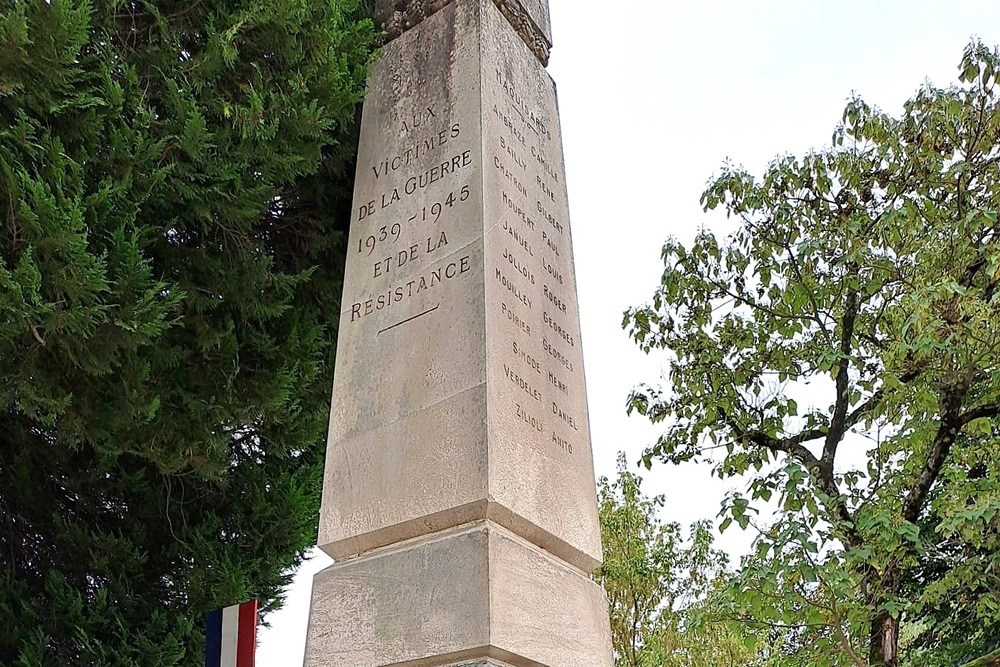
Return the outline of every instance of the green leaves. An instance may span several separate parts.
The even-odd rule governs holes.
[[[0,554],[0,615],[14,620],[0,635],[0,664],[198,665],[201,631],[192,620],[207,610],[258,595],[269,610],[278,605],[288,571],[314,541],[320,478],[353,166],[355,112],[376,34],[366,6],[358,0],[160,3],[113,0],[8,1],[0,15],[0,399]]]
[[[728,163],[701,196],[705,210],[723,209],[732,221],[727,237],[703,228],[688,247],[672,240],[663,246],[664,273],[649,305],[626,312],[625,327],[644,351],[662,351],[670,364],[665,387],[638,387],[628,405],[666,427],[663,436],[646,451],[645,461],[712,461],[719,477],[746,477],[751,497],[733,496],[724,507],[724,526],[747,527],[760,502],[778,507],[775,522],[759,539],[776,563],[753,581],[763,595],[790,601],[778,622],[811,613],[825,643],[803,642],[800,660],[895,662],[877,652],[900,641],[890,620],[924,613],[918,584],[902,599],[903,582],[933,554],[937,568],[923,584],[945,578],[954,589],[982,591],[983,582],[967,575],[956,553],[975,553],[992,560],[990,536],[996,516],[992,506],[971,502],[959,473],[982,469],[991,481],[998,464],[978,461],[972,448],[998,449],[996,423],[1000,410],[1000,231],[1000,101],[997,94],[1000,52],[974,41],[963,55],[958,84],[945,89],[922,87],[895,118],[856,98],[848,103],[830,148],[800,157],[778,156],[759,179]],[[993,628],[1000,619],[966,613]],[[841,658],[819,657],[830,650]]]
[[[763,642],[758,633],[744,631],[724,617],[717,606],[718,595],[729,573],[727,557],[713,547],[714,537],[710,523],[700,522],[691,526],[686,540],[680,525],[673,523],[664,524],[657,515],[666,501],[663,496],[647,497],[641,492],[642,478],[627,470],[624,455],[619,454],[617,480],[601,479],[599,496],[604,563],[595,575],[609,596],[612,635],[617,667],[698,667],[705,664],[723,667],[749,667]]]

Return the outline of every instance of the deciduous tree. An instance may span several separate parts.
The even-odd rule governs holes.
[[[648,497],[642,491],[642,478],[626,469],[624,454],[618,458],[618,475],[615,481],[601,478],[599,493],[604,561],[596,576],[609,596],[612,636],[616,667],[749,667],[766,664],[758,657],[767,654],[765,636],[721,617],[713,607],[714,600],[729,575],[726,555],[713,547],[714,534],[709,522],[700,522],[691,526],[686,538],[679,523],[662,521],[660,517],[665,501],[663,496]]]
[[[931,654],[952,649],[924,644],[919,661],[901,638],[901,629],[912,623],[989,648],[978,628],[996,628],[1000,612],[1000,572],[996,565],[1000,519],[1000,288],[1000,87],[1000,53],[973,42],[962,57],[958,83],[945,88],[924,85],[896,117],[855,98],[848,104],[830,148],[805,155],[776,157],[761,179],[728,164],[702,195],[704,207],[727,213],[727,232],[701,231],[690,247],[671,240],[663,249],[665,272],[650,304],[627,312],[624,323],[643,350],[664,350],[672,362],[664,387],[642,387],[632,394],[629,407],[666,426],[663,435],[646,453],[645,462],[713,461],[719,476],[746,478],[748,491],[728,497],[725,523],[760,524],[756,555],[733,588],[743,614],[760,624],[797,629],[806,639],[789,664],[874,666],[927,665]]]

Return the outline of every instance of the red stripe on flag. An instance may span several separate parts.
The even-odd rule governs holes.
[[[257,624],[258,604],[257,599],[240,605],[239,613],[236,667],[255,667],[256,636]]]

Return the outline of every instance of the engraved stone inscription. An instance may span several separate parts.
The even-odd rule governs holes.
[[[600,563],[601,549],[564,168],[554,84],[543,67],[549,47],[547,0],[375,0],[376,17],[388,27],[391,40],[371,64],[363,113],[341,307],[318,545],[339,562],[315,578],[305,664],[311,667],[452,664],[502,656],[505,663],[558,667],[610,667],[612,662],[605,596],[590,575]]]
[[[601,556],[565,176],[554,86],[539,62],[492,0],[453,0],[390,43],[372,67],[364,110],[341,312],[319,545],[338,559],[407,539],[488,517],[584,571],[594,567]]]
[[[404,113],[399,124],[400,133],[407,135],[407,143],[401,151],[378,157],[370,167],[381,193],[358,207],[352,229],[356,240],[352,245],[357,254],[369,260],[369,281],[360,281],[354,294],[345,293],[345,302],[351,303],[349,322],[357,322],[373,314],[390,311],[397,324],[379,330],[378,334],[413,320],[413,299],[449,281],[460,279],[473,271],[471,255],[458,256],[451,254],[452,245],[448,238],[457,235],[456,223],[462,215],[474,214],[465,205],[471,198],[471,186],[455,182],[461,171],[474,165],[473,150],[467,149],[450,154],[446,149],[462,136],[462,123],[445,118],[445,112],[429,106]],[[418,203],[409,203],[408,198],[419,193],[423,195]],[[447,257],[447,261],[435,262],[439,257]]]
[[[497,327],[490,348],[510,385],[499,390],[499,409],[508,411],[521,434],[547,455],[572,458],[575,452],[589,450],[575,285],[568,232],[568,208],[554,99],[539,89],[534,73],[496,61],[484,75],[484,105],[491,110],[483,122],[487,148],[492,148],[492,169],[487,170],[486,179],[487,219],[486,261],[493,264],[502,325]]]

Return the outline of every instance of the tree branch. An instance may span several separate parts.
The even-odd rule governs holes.
[[[845,430],[850,428],[857,424],[868,414],[877,407],[885,397],[885,388],[878,388],[869,399],[859,405],[846,417]],[[926,364],[917,364],[905,373],[898,377],[898,381],[902,384],[907,384],[917,378],[923,370]]]
[[[846,543],[852,547],[860,544],[859,536],[853,527],[853,518],[837,485],[831,470],[829,475],[822,472],[820,460],[807,448],[802,443],[823,437],[827,432],[823,429],[811,429],[787,438],[779,439],[759,431],[748,431],[743,428],[724,412],[719,410],[723,419],[733,432],[738,440],[748,444],[753,444],[773,452],[780,452],[788,455],[800,463],[813,475],[818,487],[829,497],[834,515],[830,517],[831,522],[843,531]]]
[[[828,344],[832,344],[831,338],[830,334],[820,316],[821,310],[813,292],[806,285],[803,273],[801,271],[795,254],[787,241],[782,244],[788,254],[791,265],[798,280],[805,290],[813,309],[813,318],[817,323],[824,338]]]
[[[1000,403],[993,403],[980,406],[969,410],[959,417],[959,423],[963,426],[975,420],[983,418],[992,418],[1000,415]]]
[[[864,416],[868,414],[881,402],[885,395],[885,388],[881,388],[873,393],[871,397],[863,403],[858,406],[846,417],[845,426],[845,430],[850,428],[859,423]]]
[[[964,664],[960,667],[994,667],[998,664],[1000,664],[1000,650],[996,650],[986,655]]]
[[[944,390],[945,394],[942,398],[942,411],[940,424],[923,467],[915,482],[903,502],[903,518],[914,524],[918,521],[923,505],[945,462],[963,424],[959,412],[966,389],[959,387]]]
[[[987,262],[984,257],[979,257],[976,261],[972,262],[966,269],[960,281],[961,285],[966,288],[970,288],[971,287],[976,275],[986,266]]]
[[[749,298],[748,295],[735,293],[726,285],[706,278],[706,281],[720,292],[731,298],[738,304],[745,305],[754,310],[758,310],[777,318],[781,319],[795,321],[795,320],[810,321],[814,320],[809,315],[803,314],[799,314],[785,313],[774,309]]]
[[[843,650],[857,667],[868,667],[868,663],[861,658],[853,648],[848,637],[844,631],[842,624],[842,620],[839,618],[839,614],[835,614],[833,627]]]
[[[983,298],[986,303],[991,303],[996,292],[998,285],[1000,285],[1000,280],[994,280],[989,282],[986,286],[984,290]]]
[[[859,310],[859,295],[857,290],[848,288],[844,306],[839,349],[840,356],[836,378],[836,395],[834,411],[824,445],[821,461],[821,474],[832,478],[835,458],[839,446],[848,427],[847,420],[850,401],[850,363],[855,326]],[[846,275],[847,280],[858,275],[858,266],[852,263]]]
[[[774,452],[781,452],[787,454],[801,463],[808,469],[813,470],[817,469],[819,465],[819,460],[804,446],[794,438],[778,439],[760,432],[739,433],[735,424],[729,424],[741,439]]]
[[[828,430],[824,428],[816,428],[803,431],[789,438],[784,439],[781,441],[789,444],[790,445],[796,445],[823,438],[827,435]]]

